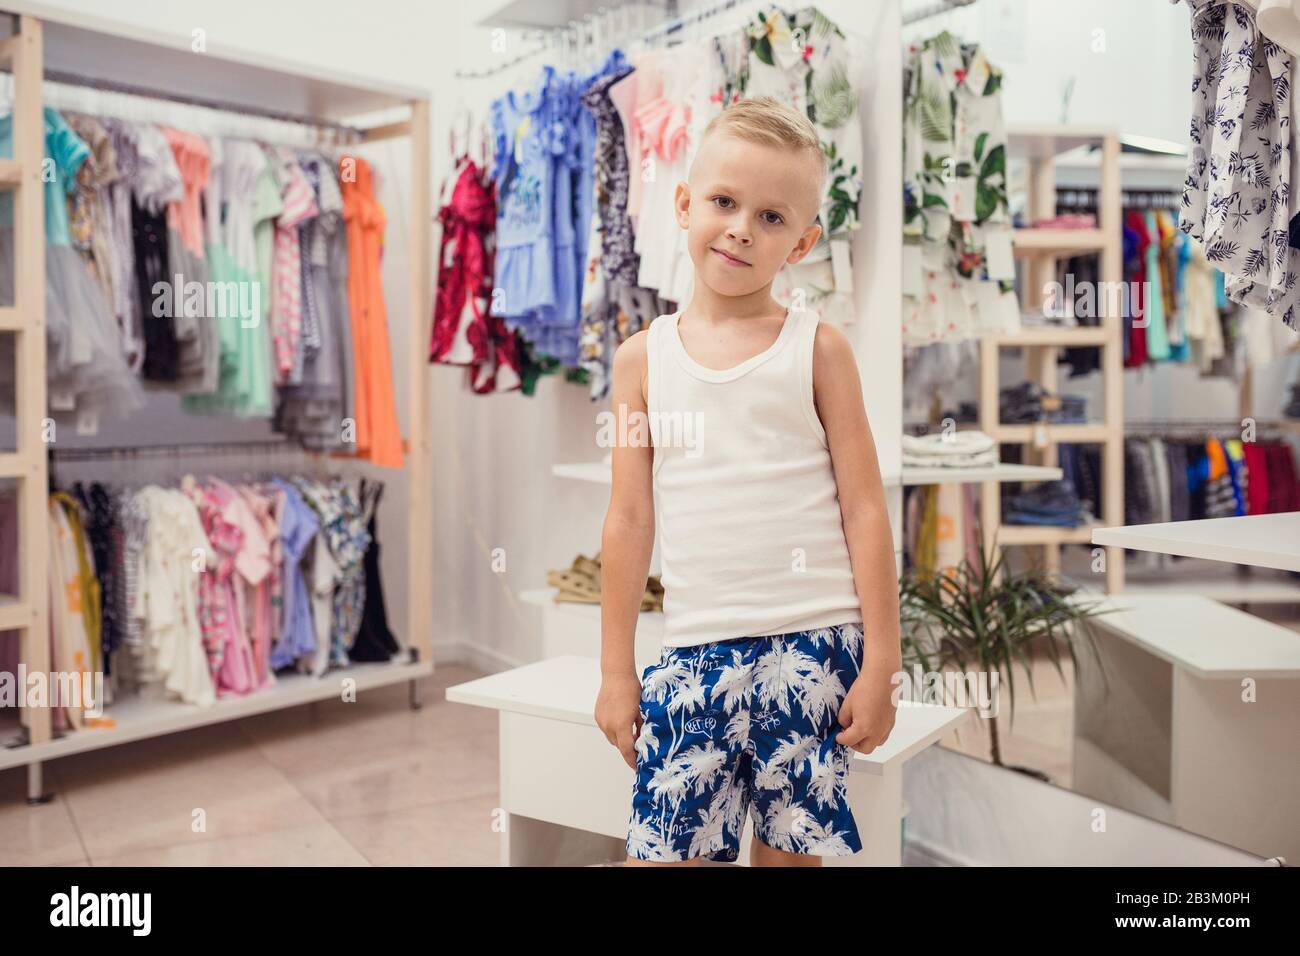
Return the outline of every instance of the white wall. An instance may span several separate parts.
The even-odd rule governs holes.
[[[1111,126],[1122,132],[1185,142],[1188,128],[1192,61],[1187,7],[1164,0],[977,0],[970,6],[907,27],[904,36],[911,41],[948,29],[966,41],[979,42],[994,65],[1005,70],[1004,111],[1007,123]],[[934,0],[903,0],[904,13],[931,5]]]

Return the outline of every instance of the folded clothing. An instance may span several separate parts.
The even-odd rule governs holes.
[[[1044,482],[1030,489],[1008,497],[1003,503],[1004,512],[1003,524],[1038,525],[1077,527],[1089,521],[1089,515],[1082,505],[1072,482],[1068,478],[1055,481]]]
[[[1055,423],[1080,423],[1086,421],[1087,397],[1082,395],[1054,395],[1032,381],[1002,389],[999,394],[999,413],[1001,422],[1009,424],[1020,424],[1044,421]]]
[[[945,432],[921,436],[902,435],[902,451],[904,464],[937,467],[970,467],[996,464],[998,460],[995,442],[990,436],[977,430]]]

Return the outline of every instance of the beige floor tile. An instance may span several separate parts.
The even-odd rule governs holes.
[[[62,764],[59,785],[91,860],[132,851],[306,827],[325,822],[312,803],[231,725],[212,727],[67,758]],[[195,810],[204,810],[204,831],[194,832]]]
[[[87,862],[87,856],[68,806],[58,787],[58,779],[51,766],[44,767],[46,787],[56,796],[50,803],[30,807],[26,801],[27,771],[22,767],[0,771],[0,867],[40,865],[72,865]]]
[[[495,734],[488,736],[425,740],[408,746],[389,740],[377,744],[370,751],[353,750],[347,759],[300,761],[293,766],[281,768],[286,777],[332,822],[348,816],[372,814],[417,807],[449,799],[495,793],[498,787],[497,739]]]
[[[495,793],[441,802],[382,813],[353,816],[333,821],[334,826],[375,866],[499,866],[501,834],[493,830],[493,812],[499,803]]]
[[[367,866],[367,860],[336,829],[324,822],[310,826],[248,834],[227,835],[217,839],[198,839],[174,845],[91,855],[92,864],[96,866]]]

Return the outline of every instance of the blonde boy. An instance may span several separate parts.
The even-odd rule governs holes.
[[[851,854],[862,848],[845,790],[850,751],[870,752],[887,738],[894,724],[891,676],[900,669],[897,580],[881,479],[852,349],[844,335],[803,308],[784,309],[770,295],[779,268],[807,257],[817,241],[827,166],[817,135],[805,116],[769,96],[732,104],[707,126],[688,177],[676,187],[675,212],[695,267],[694,293],[685,308],[627,339],[614,358],[612,400],[616,414],[647,416],[652,442],[620,442],[613,451],[613,483],[602,543],[602,684],[594,715],[600,727],[636,772],[627,842],[628,864],[736,860],[746,813],[755,821],[751,864],[818,865],[822,856]],[[632,642],[658,524],[666,624],[662,658],[637,676]],[[691,433],[691,448],[673,438]]]

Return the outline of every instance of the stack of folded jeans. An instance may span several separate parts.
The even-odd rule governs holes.
[[[1069,527],[1077,527],[1089,521],[1090,517],[1084,508],[1071,481],[1063,479],[1039,484],[1033,488],[1008,497],[1003,503],[1003,523],[1011,525],[1035,525]]]
[[[999,395],[1000,421],[1007,424],[1022,424],[1043,421],[1055,423],[1080,423],[1086,421],[1086,395],[1053,395],[1034,382],[1026,382],[1019,385],[1002,389]]]

